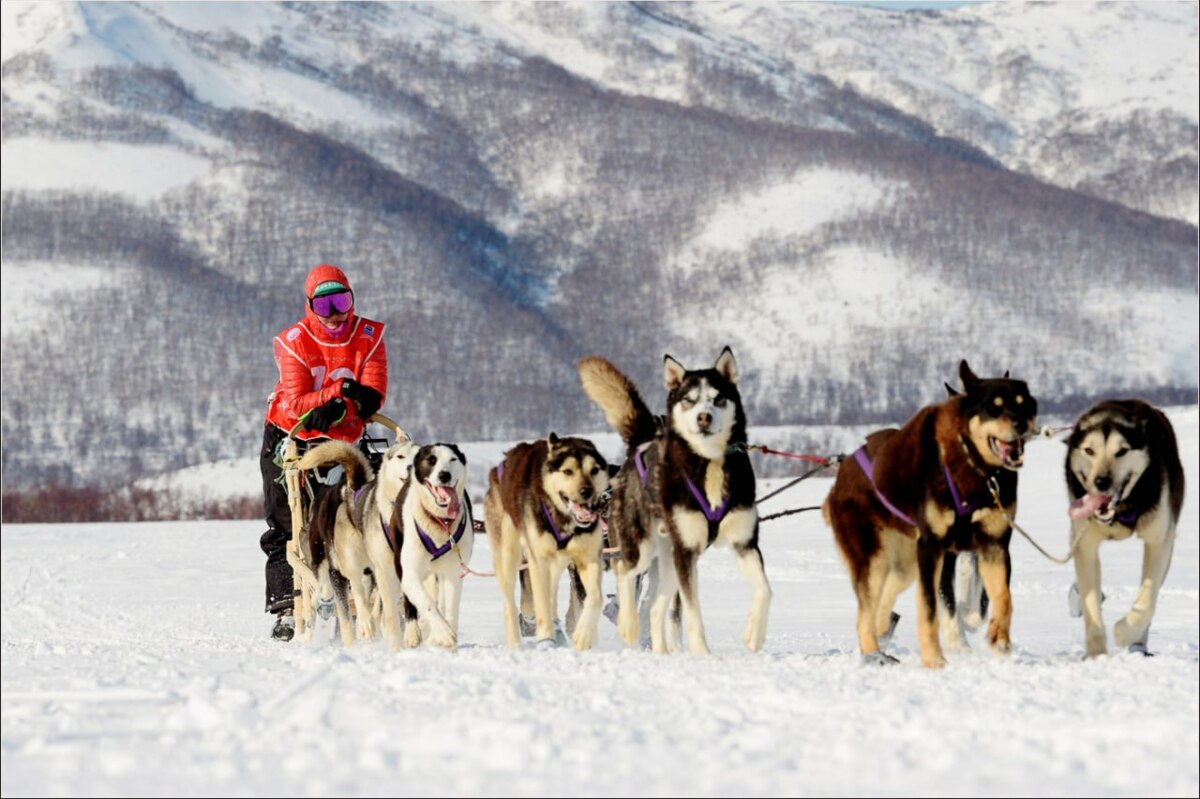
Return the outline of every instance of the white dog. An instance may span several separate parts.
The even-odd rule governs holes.
[[[413,455],[412,473],[400,491],[388,523],[388,534],[395,560],[400,589],[406,602],[406,616],[411,623],[414,610],[420,624],[406,623],[404,633],[404,645],[416,647],[422,640],[422,626],[427,627],[429,640],[436,646],[453,649],[456,645],[463,570],[469,565],[473,547],[473,518],[469,499],[466,494],[467,464],[464,454],[453,444],[438,443],[420,447]]]

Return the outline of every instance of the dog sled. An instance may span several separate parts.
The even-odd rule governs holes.
[[[317,608],[315,599],[319,594],[319,581],[313,566],[314,561],[310,545],[308,508],[312,500],[313,485],[299,466],[302,440],[295,435],[302,426],[300,422],[290,430],[282,460],[282,468],[292,521],[292,534],[286,549],[286,560],[293,569],[295,598],[293,613],[297,635],[311,637],[315,624]],[[377,412],[368,421],[390,430],[398,443],[409,439],[408,435],[395,421]],[[368,446],[368,459],[379,444],[387,444],[387,439],[368,437],[363,433]]]

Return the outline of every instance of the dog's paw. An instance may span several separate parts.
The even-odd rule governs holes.
[[[929,655],[922,655],[922,665],[928,669],[941,669],[945,667],[947,662],[943,655],[939,654]]]
[[[369,618],[360,617],[356,622],[356,635],[359,640],[369,640],[375,637],[375,629]]]
[[[1114,643],[1119,647],[1125,648],[1140,641],[1144,630],[1135,625],[1129,621],[1129,616],[1117,622],[1114,627],[1113,633]]]
[[[901,662],[896,658],[880,651],[875,651],[862,656],[862,665],[867,666],[887,666],[899,664]]]
[[[1149,652],[1145,643],[1141,642],[1135,642],[1128,646],[1127,651],[1132,654],[1138,654],[1144,657],[1154,657],[1153,653]]]
[[[447,625],[443,624],[437,626],[430,638],[431,644],[439,648],[452,649],[456,648],[457,638],[455,632]]]
[[[419,625],[411,622],[405,625],[403,640],[405,648],[416,648],[421,644],[422,636]]]
[[[585,625],[577,627],[572,637],[572,645],[575,651],[584,651],[589,650],[595,645],[595,629]]]
[[[987,640],[989,645],[994,652],[1005,654],[1009,653],[1011,649],[1011,642],[1008,629],[1002,628],[994,622],[990,626],[987,635]]]
[[[743,640],[746,647],[752,652],[757,652],[761,650],[764,644],[766,631],[764,626],[752,621],[746,625],[743,634]]]
[[[1107,655],[1107,646],[1106,637],[1102,629],[1098,634],[1092,634],[1086,635],[1085,650],[1087,659]]]

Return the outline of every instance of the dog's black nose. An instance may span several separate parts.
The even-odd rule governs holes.
[[[1095,478],[1094,485],[1097,490],[1102,492],[1108,490],[1112,485],[1112,478],[1107,475],[1102,475]]]
[[[439,481],[444,485],[452,482],[452,476],[450,472],[444,470],[439,472],[438,477]]]
[[[592,497],[594,493],[594,489],[590,486],[586,486],[580,489],[580,497],[584,500],[588,500]]]

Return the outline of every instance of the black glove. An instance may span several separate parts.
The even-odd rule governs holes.
[[[363,385],[351,379],[343,379],[341,385],[341,395],[354,403],[358,411],[358,416],[364,420],[369,420],[372,415],[378,411],[382,403],[382,395],[374,389]]]
[[[346,412],[346,405],[344,400],[339,396],[308,412],[304,419],[304,430],[326,432],[333,426],[344,419]]]

